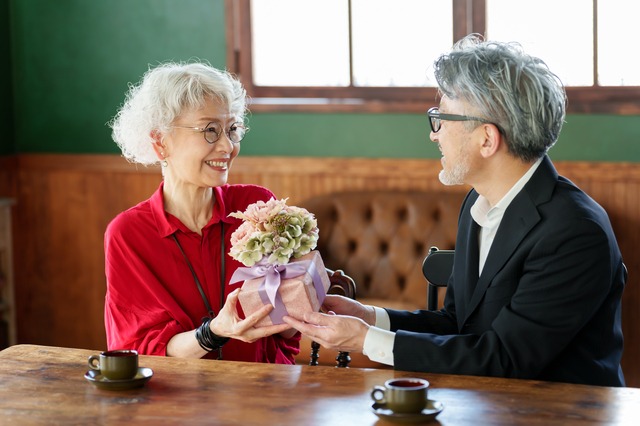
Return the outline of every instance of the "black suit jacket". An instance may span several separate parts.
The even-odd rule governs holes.
[[[438,312],[424,311],[407,312],[388,309],[392,330],[397,332],[394,345],[394,369],[441,373],[511,377],[612,386],[625,386],[620,363],[623,347],[621,324],[621,298],[627,273],[606,212],[593,200],[568,180],[558,175],[549,158],[545,157],[529,181],[508,207],[501,222],[481,275],[478,277],[478,226],[470,215],[470,209],[479,195],[473,190],[467,195],[460,213],[453,272],[448,285],[444,308]]]

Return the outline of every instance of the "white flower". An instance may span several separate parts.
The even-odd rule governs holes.
[[[319,233],[314,215],[303,208],[286,205],[287,199],[278,200],[272,199],[266,202],[260,201],[248,206],[244,212],[232,212],[229,216],[244,220],[243,224],[232,234],[230,256],[249,267],[259,262],[266,257],[268,263],[281,265],[286,264],[293,258],[298,258],[308,253],[316,247]]]

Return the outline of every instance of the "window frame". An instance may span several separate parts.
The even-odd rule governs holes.
[[[425,87],[357,87],[352,85],[344,87],[318,87],[257,86],[253,84],[251,45],[251,29],[250,0],[225,0],[227,51],[227,69],[239,77],[251,98],[251,111],[280,112],[302,111],[319,112],[377,112],[424,113],[427,107],[437,103],[437,89]],[[640,86],[602,86],[595,85],[583,87],[566,87],[568,100],[567,113],[573,113],[632,115],[640,115]],[[470,33],[485,34],[486,0],[453,0],[453,32],[455,41]],[[597,72],[597,24],[594,32],[594,74]],[[597,23],[597,0],[594,0],[594,19]]]

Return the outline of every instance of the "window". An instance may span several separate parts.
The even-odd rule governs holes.
[[[567,86],[569,112],[640,114],[640,60],[623,43],[632,40],[633,17],[640,15],[640,3],[623,0],[539,0],[533,1],[483,0],[227,0],[228,68],[239,75],[253,100],[252,110],[374,111],[423,112],[426,106],[436,102],[436,85],[432,69],[433,59],[450,48],[454,41],[472,32],[484,34],[487,39],[517,40],[531,53],[542,58]]]

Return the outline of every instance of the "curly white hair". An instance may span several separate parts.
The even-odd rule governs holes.
[[[202,107],[204,103],[212,98],[219,102],[233,114],[244,119],[247,101],[246,92],[239,80],[228,72],[219,70],[203,62],[178,63],[168,62],[154,67],[150,67],[138,85],[130,84],[124,103],[115,116],[108,124],[112,129],[112,137],[121,150],[125,158],[132,162],[148,165],[157,164],[159,161],[152,147],[152,131],[165,133],[169,130],[173,121],[185,111]]]

